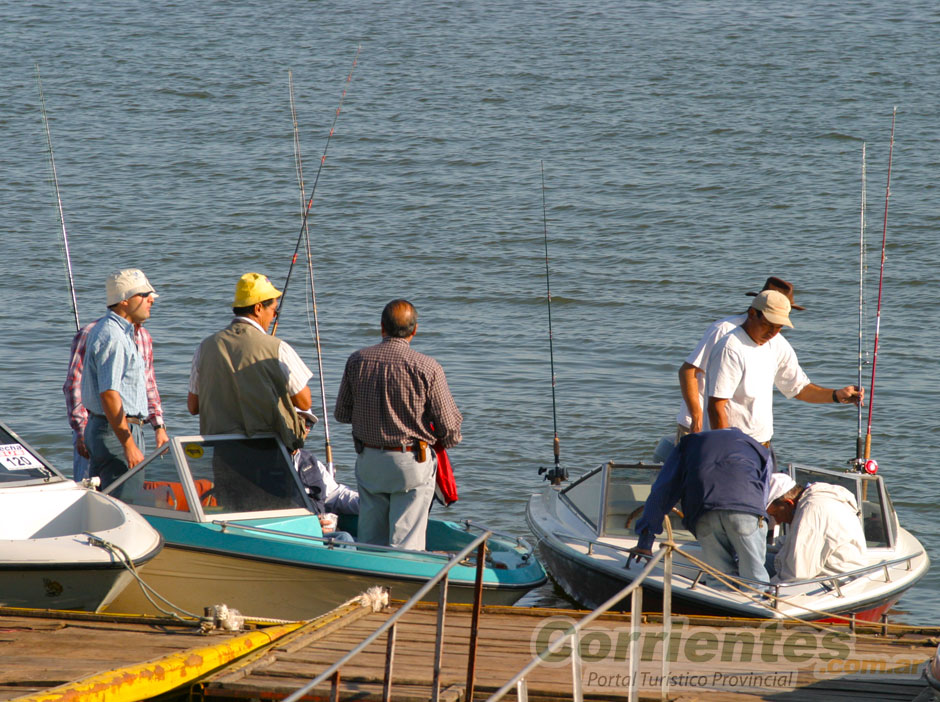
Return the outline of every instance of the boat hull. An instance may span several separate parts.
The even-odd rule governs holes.
[[[408,599],[427,582],[427,578],[409,578],[373,572],[353,572],[232,554],[224,554],[167,544],[159,556],[148,565],[145,580],[147,584],[176,606],[196,615],[202,615],[205,607],[223,603],[247,616],[296,620],[311,618],[329,611],[373,586],[390,588],[390,596],[397,599]],[[159,614],[159,610],[145,597],[141,588],[135,583],[125,589],[107,608],[111,612]],[[544,577],[537,582],[518,586],[483,586],[483,600],[485,604],[511,605],[531,589],[544,581]],[[473,602],[473,582],[450,580],[448,587],[448,602]],[[437,601],[439,590],[435,587],[428,596],[429,601]]]

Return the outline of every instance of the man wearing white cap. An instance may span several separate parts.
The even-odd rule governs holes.
[[[309,410],[312,402],[308,383],[313,374],[289,344],[266,333],[276,314],[276,299],[282,295],[261,273],[246,273],[237,282],[232,310],[235,316],[228,327],[204,339],[196,351],[192,364],[187,405],[190,413],[200,417],[200,434],[240,433],[249,436],[262,433],[276,433],[290,450],[301,448],[306,433],[305,426],[295,409]]]
[[[147,386],[144,361],[135,340],[135,327],[149,319],[156,292],[140,269],[126,269],[110,275],[106,280],[107,314],[97,322],[87,335],[81,383],[81,401],[89,415],[84,434],[84,443],[90,455],[89,475],[101,478],[101,488],[105,487],[122,474],[142,461],[144,444],[142,426],[148,414]]]
[[[801,487],[785,473],[775,473],[772,477],[768,500],[767,512],[777,523],[790,525],[785,540],[774,561],[775,571],[773,582],[786,582],[848,572],[867,565],[867,550],[865,536],[855,496],[842,486],[818,482]]]
[[[864,390],[853,385],[836,390],[819,386],[811,382],[800,366],[791,346],[771,343],[783,326],[794,327],[789,318],[791,304],[787,296],[776,290],[764,290],[756,296],[742,325],[722,338],[715,347],[709,360],[706,380],[709,422],[712,429],[737,427],[761,443],[768,445],[773,435],[773,387],[777,387],[785,396],[816,404],[828,403],[855,404],[863,402]]]
[[[678,372],[680,389],[683,400],[677,419],[676,443],[683,436],[689,433],[695,433],[709,428],[707,416],[707,400],[705,382],[709,359],[716,344],[725,336],[747,320],[747,312],[716,320],[708,328],[697,345],[684,361]],[[787,296],[793,310],[804,310],[805,308],[794,303],[794,289],[792,283],[775,276],[769,276],[761,290],[776,290]],[[777,335],[769,343],[776,345],[789,346],[789,342],[781,335]],[[752,297],[758,296],[758,292],[749,292],[745,294]]]

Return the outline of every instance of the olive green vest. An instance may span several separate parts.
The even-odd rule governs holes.
[[[278,360],[279,340],[262,332],[251,324],[235,320],[228,327],[205,339],[200,346],[198,366],[198,385],[200,433],[205,434],[241,433],[250,437],[260,433],[273,433],[280,436],[290,451],[303,446],[304,423],[293,408],[287,386],[287,380]]]

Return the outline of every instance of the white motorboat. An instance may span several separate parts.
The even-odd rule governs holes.
[[[127,562],[139,568],[158,554],[163,544],[161,536],[137,513],[119,501],[67,479],[7,426],[0,421],[0,587],[0,606],[31,608],[99,611],[115,598],[133,578]]]
[[[900,525],[881,476],[791,465],[790,474],[800,485],[820,481],[844,486],[857,498],[866,537],[869,563],[854,572],[777,585],[769,598],[742,594],[702,576],[703,572],[680,554],[676,554],[672,580],[673,610],[679,613],[768,618],[825,619],[828,613],[876,621],[928,570],[929,558],[920,542]],[[529,499],[526,519],[537,540],[539,557],[553,579],[580,605],[594,608],[616,594],[637,576],[646,563],[630,562],[629,551],[638,544],[633,528],[653,484],[659,465],[605,463],[565,485],[549,486]],[[669,516],[674,540],[689,556],[701,557],[701,550],[693,535],[681,525],[680,516]],[[657,607],[663,595],[663,571],[659,569],[644,584],[645,610]]]

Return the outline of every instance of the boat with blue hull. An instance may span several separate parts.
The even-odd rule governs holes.
[[[247,615],[291,619],[310,618],[331,609],[373,585],[389,587],[393,598],[408,598],[441,569],[448,559],[486,529],[478,524],[429,519],[426,552],[343,541],[341,535],[324,534],[319,519],[286,450],[277,437],[178,436],[106,490],[135,508],[162,534],[166,544],[163,552],[148,568],[144,582],[177,607],[200,614],[206,606],[223,603]],[[548,579],[531,547],[523,540],[496,534],[488,539],[483,570],[483,603],[511,604]],[[448,601],[472,602],[477,568],[474,558],[456,566],[449,575]],[[110,607],[110,611],[151,613],[157,610],[140,587],[129,587]],[[340,514],[338,529],[356,538],[357,516]]]

